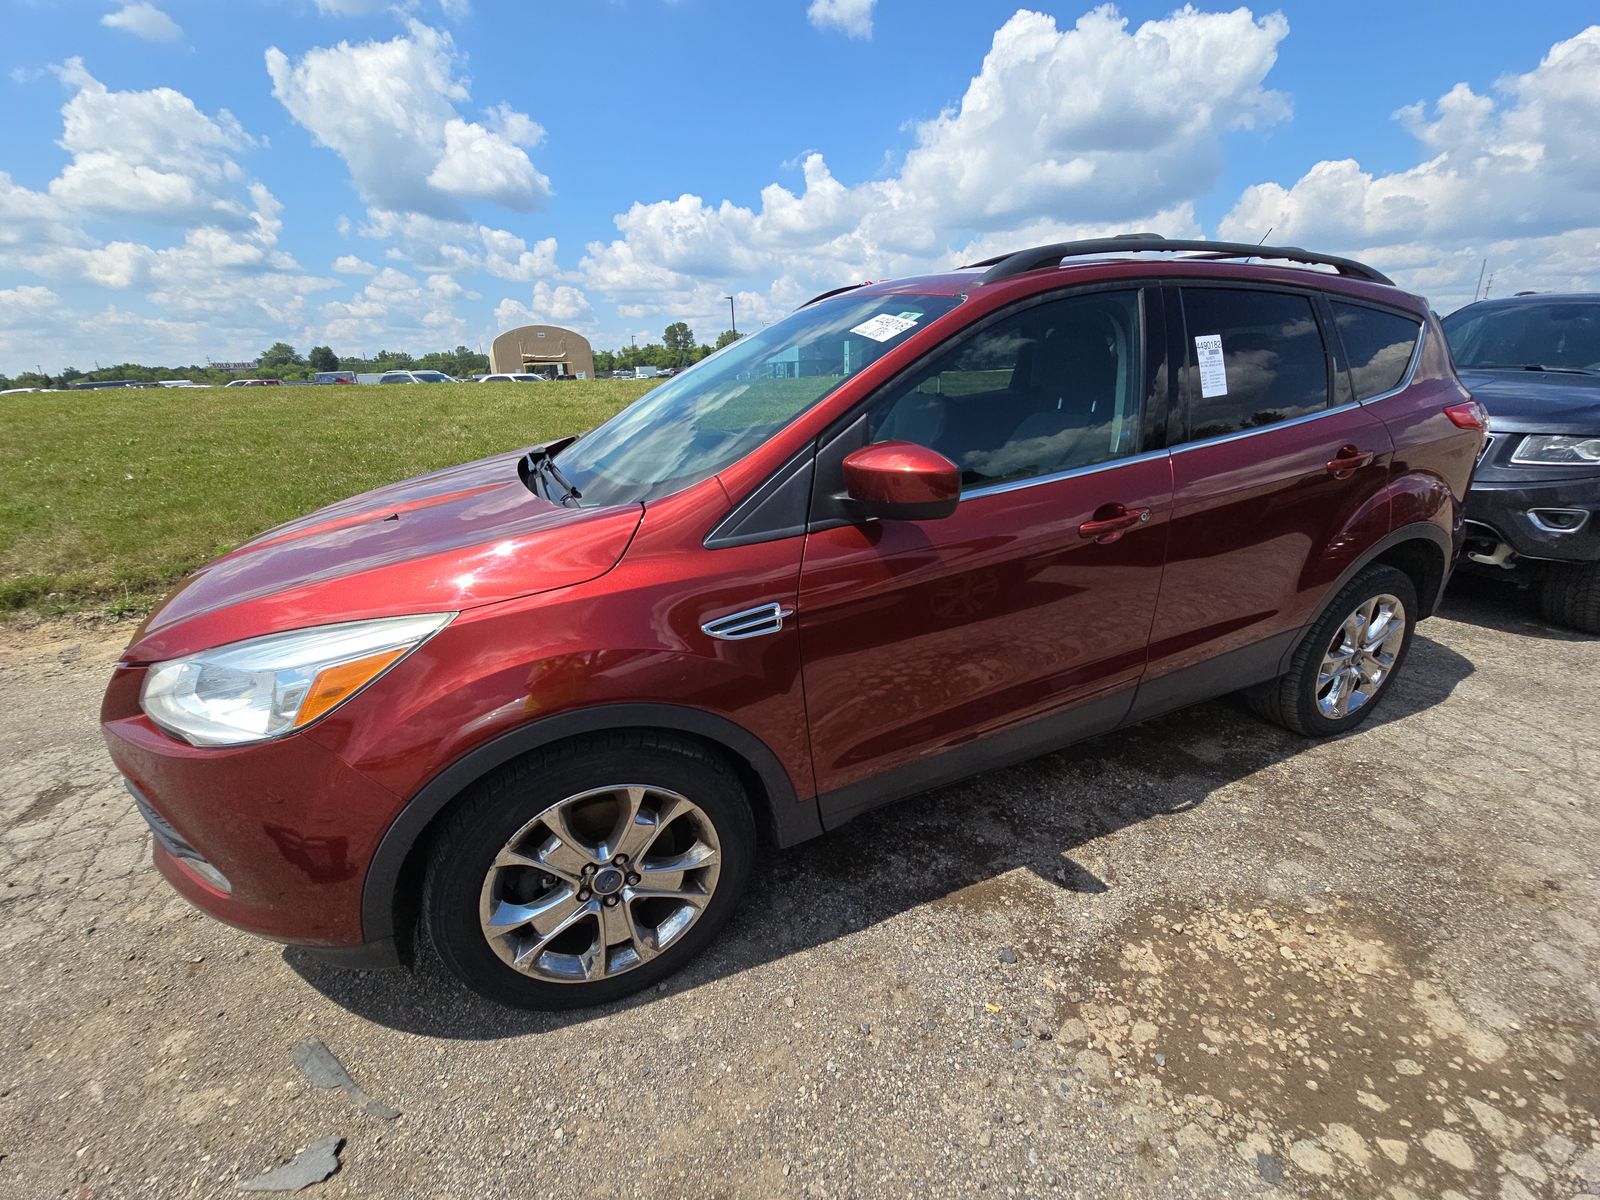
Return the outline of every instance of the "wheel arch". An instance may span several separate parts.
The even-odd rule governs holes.
[[[615,704],[557,714],[507,732],[470,751],[439,772],[414,795],[386,830],[368,868],[362,892],[362,932],[367,944],[391,940],[404,931],[400,915],[413,899],[430,831],[456,798],[491,772],[520,756],[591,734],[622,730],[653,731],[691,740],[724,757],[746,787],[759,825],[775,846],[786,847],[823,833],[814,797],[802,803],[777,755],[758,737],[729,719],[698,709],[662,704]]]
[[[1449,534],[1432,522],[1420,521],[1395,529],[1366,549],[1327,586],[1324,599],[1312,618],[1290,642],[1279,663],[1279,675],[1288,670],[1291,658],[1301,639],[1320,616],[1330,597],[1336,596],[1360,571],[1375,564],[1391,565],[1407,574],[1416,586],[1420,605],[1419,620],[1431,615],[1436,611],[1453,564],[1454,545]]]

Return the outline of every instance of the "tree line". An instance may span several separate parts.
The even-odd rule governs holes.
[[[403,369],[436,370],[462,379],[489,372],[490,358],[459,344],[453,351],[440,350],[418,356],[384,348],[371,357],[338,356],[329,346],[315,346],[305,355],[281,340],[262,352],[248,374],[207,365],[152,367],[132,362],[84,371],[69,367],[55,375],[28,371],[11,378],[0,373],[0,388],[61,388],[83,383],[125,380],[144,384],[179,379],[220,385],[239,377],[275,378],[287,381],[309,380],[318,372],[344,371],[371,373]],[[662,342],[594,352],[596,375],[646,365],[664,369],[688,366],[740,337],[731,330],[721,333],[714,345],[696,344],[693,332],[685,322],[674,322],[664,330]]]
[[[696,342],[692,329],[685,322],[676,322],[666,327],[661,342],[641,346],[631,345],[614,350],[594,350],[595,375],[602,376],[617,370],[627,370],[642,366],[652,366],[663,369],[687,367],[742,336],[729,329],[719,335],[714,345]]]

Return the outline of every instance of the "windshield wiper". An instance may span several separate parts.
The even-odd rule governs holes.
[[[557,502],[565,504],[568,500],[581,498],[581,494],[553,463],[554,456],[577,440],[575,435],[532,446],[518,462],[518,475],[527,488],[536,494],[541,494],[541,485],[545,498],[556,500],[555,488],[559,487],[562,493]]]
[[[564,475],[551,457],[547,456],[538,462],[535,469],[544,478],[547,497],[553,498],[551,484],[553,483],[563,491],[558,502],[565,504],[570,500],[581,500],[581,493]]]
[[[1595,375],[1600,373],[1586,368],[1576,368],[1552,366],[1540,364],[1481,364],[1475,368],[1471,367],[1462,368],[1468,370],[1477,369],[1516,370],[1545,373],[1564,373],[1586,375]]]

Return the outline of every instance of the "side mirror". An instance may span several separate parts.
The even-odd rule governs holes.
[[[847,497],[858,514],[865,517],[906,520],[936,520],[955,513],[960,497],[960,472],[954,463],[931,449],[906,441],[890,441],[864,447],[847,456],[842,464]]]

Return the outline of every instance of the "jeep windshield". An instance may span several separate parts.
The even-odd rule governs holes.
[[[957,305],[961,296],[846,294],[814,303],[759,332],[737,340],[659,387],[559,453],[559,468],[586,506],[647,501],[679,490],[728,467],[896,345]]]
[[[1454,312],[1442,323],[1458,370],[1506,369],[1600,374],[1600,302],[1565,300],[1545,302],[1520,301],[1502,305],[1476,305]]]

